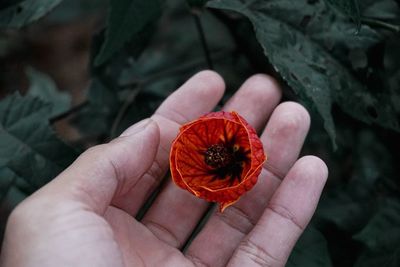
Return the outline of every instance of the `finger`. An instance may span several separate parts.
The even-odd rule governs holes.
[[[235,252],[228,266],[284,266],[297,240],[309,222],[314,212],[328,175],[328,171],[324,162],[317,157],[307,156],[297,161],[273,196],[271,200],[259,221],[252,231],[243,240]]]
[[[274,111],[261,137],[268,159],[258,179],[257,183],[251,191],[246,194],[236,203],[228,208],[222,213],[216,211],[212,216],[203,229],[195,239],[187,251],[187,255],[193,259],[206,265],[213,266],[225,266],[234,251],[244,237],[254,226],[263,212],[269,200],[280,184],[280,176],[286,174],[286,170],[293,165],[298,156],[309,128],[310,122],[310,118],[307,111],[299,104],[291,102],[286,102],[279,105]],[[275,155],[275,153],[284,153],[284,157]]]
[[[130,187],[125,188],[124,192],[119,195],[113,204],[119,208],[133,215],[135,215],[139,209],[148,198],[153,190],[156,188],[168,170],[169,154],[170,147],[173,140],[177,135],[180,125],[196,118],[213,109],[223,95],[224,89],[224,83],[221,77],[213,71],[202,71],[195,75],[164,101],[162,105],[156,111],[152,118],[158,125],[160,129],[160,143],[155,160],[147,173],[142,176],[139,180]]]
[[[190,261],[184,258],[179,250],[173,248],[162,242],[156,237],[143,225],[134,218],[125,212],[115,207],[109,207],[104,217],[111,226],[114,237],[118,245],[126,266],[193,266]],[[108,265],[112,267],[116,265]]]
[[[228,101],[222,109],[226,111],[237,111],[251,125],[259,132],[264,126],[281,99],[281,90],[277,82],[270,76],[262,74],[257,74],[247,79],[241,87]]]
[[[49,199],[64,201],[74,201],[98,213],[103,214],[112,201],[112,199],[126,188],[133,184],[148,171],[155,157],[159,141],[159,130],[157,125],[154,121],[147,119],[132,126],[122,135],[109,143],[92,147],[81,155],[74,163],[49,184],[33,195],[33,198],[41,198],[48,202],[53,202]]]
[[[187,192],[179,188],[170,180],[165,188],[158,197],[155,202],[142,221],[160,239],[173,246],[180,247],[185,241],[191,233],[207,207],[208,203],[195,197]],[[253,126],[259,130],[263,127],[266,121],[279,101],[281,93],[275,81],[268,76],[259,74],[249,78],[229,101],[224,108],[224,110],[235,110],[240,114]]]

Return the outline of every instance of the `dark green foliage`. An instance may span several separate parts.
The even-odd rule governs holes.
[[[372,218],[362,231],[355,235],[354,238],[365,244],[366,248],[354,266],[383,266],[394,267],[400,265],[400,204],[397,199],[389,199],[383,203],[380,209]]]
[[[122,48],[125,43],[132,39],[135,35],[140,33],[145,30],[149,33],[147,26],[156,20],[161,15],[161,3],[157,0],[150,0],[146,1],[136,0],[121,0],[117,1],[110,1],[110,11],[108,17],[107,27],[105,40],[100,52],[96,58],[95,63],[96,65],[100,65],[104,63],[120,49]],[[141,41],[138,36],[136,41]]]
[[[30,67],[25,70],[27,75],[30,83],[30,87],[28,93],[30,95],[36,97],[45,102],[51,103],[52,105],[51,116],[55,116],[61,113],[65,112],[70,108],[70,104],[71,100],[69,95],[58,91],[56,85],[52,79],[47,75],[36,70]]]
[[[214,67],[225,79],[227,88],[223,102],[232,95],[246,78],[254,73],[265,72],[277,78],[282,84],[284,99],[298,101],[306,105],[312,116],[312,126],[303,153],[321,156],[328,164],[330,177],[313,221],[299,240],[287,264],[291,267],[336,266],[345,267],[400,266],[400,170],[397,161],[400,157],[399,133],[400,113],[400,10],[398,1],[388,0],[297,0],[194,0],[146,1],[125,0],[110,2],[106,25],[93,39],[90,86],[87,90],[87,100],[73,117],[73,124],[82,135],[82,141],[74,143],[76,149],[112,139],[132,124],[151,115],[165,98],[196,72],[209,67],[208,57]],[[5,218],[15,205],[64,169],[78,155],[54,134],[51,126],[69,107],[69,98],[56,90],[55,84],[48,75],[29,67],[24,69],[31,86],[24,97],[13,93],[0,101],[0,215]],[[61,1],[30,1],[26,0],[0,3],[0,26],[9,28],[23,26],[43,16]],[[67,12],[66,18],[74,19],[73,4],[65,2],[47,17],[52,22]],[[6,56],[13,44],[5,35],[0,35],[0,58]],[[86,0],[91,10],[101,9],[105,3]],[[204,36],[199,35],[194,15],[203,28]],[[30,4],[30,8],[17,12],[19,6]],[[337,150],[333,151],[331,142],[337,145]],[[200,37],[205,38],[206,50]]]
[[[57,138],[50,126],[48,121],[49,117],[52,113],[52,105],[43,102],[36,98],[29,96],[22,97],[18,94],[15,94],[3,99],[0,103],[0,212],[3,218],[7,218],[8,214],[16,204],[51,180],[69,165],[77,157],[78,153]],[[0,220],[0,230],[4,230],[5,220]],[[1,231],[0,237],[4,234]]]
[[[187,0],[188,4],[192,7],[202,7],[210,0]]]
[[[394,162],[388,150],[375,135],[368,131],[362,131],[354,135],[353,144],[345,150],[353,150],[352,169],[353,167],[352,175],[348,177],[346,183],[340,183],[323,197],[318,215],[327,220],[335,224],[340,228],[347,231],[355,232],[362,229],[379,205],[382,200],[381,192],[388,190],[387,186],[394,174]],[[385,192],[385,195],[390,193]]]
[[[44,16],[56,6],[62,2],[62,0],[39,0],[41,1],[33,0],[25,0],[23,1],[15,1],[14,0],[15,4],[10,6],[9,5],[4,9],[0,11],[0,27],[14,27],[18,28],[24,26],[37,20]]]
[[[380,34],[364,25],[356,36],[354,27],[340,16],[329,9],[324,2],[296,1],[251,1],[251,5],[239,0],[209,1],[208,7],[225,9],[238,12],[249,18],[254,27],[257,38],[264,50],[265,54],[278,72],[288,83],[290,87],[306,101],[312,104],[324,120],[324,125],[334,144],[335,140],[334,122],[331,114],[332,104],[336,103],[346,112],[360,120],[369,123],[375,123],[399,131],[399,125],[389,98],[382,92],[375,95],[369,92],[363,84],[354,77],[351,68],[336,55],[336,49],[358,49],[365,50],[377,43],[381,38]],[[372,116],[368,110],[373,110]]]
[[[0,125],[1,129],[0,136],[0,167],[7,169],[26,181],[32,188],[32,192],[45,184],[70,164],[74,160],[77,155],[75,151],[57,138],[49,125],[48,119],[51,114],[52,106],[32,97],[28,96],[22,97],[17,94],[8,97],[0,102]],[[8,171],[7,174],[12,174]]]
[[[358,0],[324,0],[348,16],[353,19],[353,21],[358,25],[356,26],[360,27],[361,21],[361,17],[360,13]]]
[[[331,267],[332,265],[327,247],[326,241],[323,235],[316,229],[310,225],[304,232],[298,241],[286,265],[288,267]]]

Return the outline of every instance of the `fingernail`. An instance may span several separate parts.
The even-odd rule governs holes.
[[[142,131],[152,122],[152,120],[148,118],[149,119],[145,119],[131,126],[124,131],[120,136],[120,137],[124,137],[132,135]]]

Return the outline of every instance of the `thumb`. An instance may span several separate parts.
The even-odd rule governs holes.
[[[79,201],[97,213],[103,214],[114,198],[118,197],[135,185],[139,178],[146,173],[151,166],[155,158],[159,143],[159,130],[157,124],[149,118],[137,123],[129,128],[119,137],[108,143],[92,147],[85,152],[68,168],[50,183],[39,191],[38,194],[47,194],[47,197],[52,196],[59,198]]]

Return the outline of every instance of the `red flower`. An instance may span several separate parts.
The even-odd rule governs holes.
[[[263,150],[263,146],[254,129],[240,116],[235,112],[227,112],[222,111],[210,113],[182,126],[178,135],[172,145],[170,156],[170,164],[172,179],[178,186],[205,200],[220,203],[220,211],[236,202],[243,194],[254,186],[260,173],[266,157]]]

